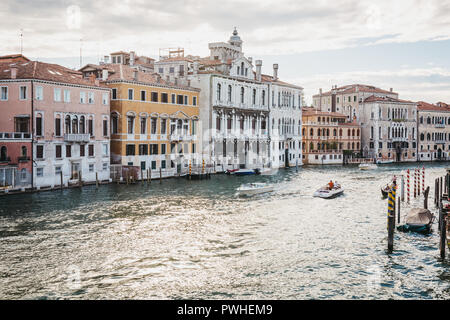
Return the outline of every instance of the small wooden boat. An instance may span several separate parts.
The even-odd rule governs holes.
[[[344,190],[339,184],[335,184],[335,185],[331,191],[327,185],[319,189],[315,192],[313,196],[316,197],[324,198],[329,199],[336,197],[342,194],[343,194]]]
[[[359,165],[359,169],[362,170],[370,170],[377,169],[377,165],[376,164],[368,163],[363,163]]]
[[[236,171],[234,171],[234,175],[240,176],[247,175],[251,175],[256,174],[255,170],[251,169],[240,169]]]
[[[434,217],[430,210],[422,208],[412,208],[409,212],[405,218],[405,224],[397,227],[398,231],[411,232],[416,232],[426,234],[430,233]]]
[[[237,190],[239,196],[249,196],[257,194],[265,193],[273,191],[274,187],[265,183],[250,183],[248,184],[244,184],[240,186]]]

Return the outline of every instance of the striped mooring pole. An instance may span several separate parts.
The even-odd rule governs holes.
[[[388,252],[392,252],[393,248],[394,235],[395,221],[395,205],[396,191],[396,187],[394,186],[389,193],[388,198],[388,213],[387,217],[388,241]]]
[[[421,181],[420,172],[420,168],[417,168],[417,174],[418,182],[418,186],[417,195],[420,196],[421,188]]]
[[[410,171],[411,170],[407,169],[407,203],[411,202],[410,201]]]
[[[414,169],[414,198],[416,198],[417,192],[417,169]]]
[[[425,191],[425,169],[423,165],[422,172],[422,192],[424,195]]]
[[[191,161],[189,161],[189,179],[191,179]]]

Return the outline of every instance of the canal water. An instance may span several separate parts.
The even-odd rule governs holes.
[[[328,166],[281,170],[274,176],[241,176],[215,175],[210,180],[196,181],[174,179],[134,185],[110,185],[41,193],[0,197],[0,299],[301,299],[450,299],[450,267],[448,261],[439,259],[437,223],[431,236],[395,232],[394,253],[387,255],[387,201],[381,199],[380,186],[387,183],[393,176],[417,164],[404,165],[385,165],[371,171],[360,171],[355,167]],[[243,182],[265,181],[275,185],[274,193],[248,198],[236,198],[235,191]],[[343,196],[330,200],[311,197],[313,192],[331,179],[337,180],[346,189]],[[427,185],[431,187],[429,203],[433,211],[434,178],[444,175],[446,164],[425,164]],[[409,207],[422,205],[423,197],[412,202]],[[409,209],[406,203],[402,207],[403,215]]]

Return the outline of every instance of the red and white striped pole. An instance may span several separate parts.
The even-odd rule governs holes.
[[[417,170],[415,167],[414,172],[414,198],[416,198],[417,190]]]
[[[418,186],[417,195],[420,196],[421,188],[420,170],[420,168],[417,168],[417,174],[418,182]]]
[[[410,200],[410,171],[411,170],[407,169],[407,201],[409,204]]]
[[[423,165],[422,172],[422,192],[424,195],[425,187],[425,169]]]

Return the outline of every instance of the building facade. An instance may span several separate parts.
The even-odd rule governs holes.
[[[421,101],[417,105],[417,117],[419,138],[418,155],[418,161],[431,161],[448,160],[450,157],[450,106],[444,103],[431,104]]]
[[[1,65],[2,98],[0,104],[14,122],[0,121],[1,132],[14,132],[13,136],[18,138],[17,145],[9,150],[16,150],[12,159],[18,158],[21,164],[17,167],[26,184],[36,188],[50,188],[61,185],[61,178],[64,186],[75,183],[109,179],[109,89],[101,86],[98,82],[86,81],[79,72],[57,65],[34,61],[6,63]]]
[[[417,123],[416,119],[417,115],[417,104],[413,102],[389,97],[380,97],[375,95],[365,99],[362,104],[360,110],[360,118],[361,124],[363,153],[364,157],[373,158],[380,162],[386,161],[401,162],[416,161],[417,157]]]
[[[160,76],[154,73],[142,72],[137,68],[119,63],[86,67],[86,72],[95,67],[102,72],[101,82],[111,88],[111,163],[116,165],[138,167],[139,176],[142,172],[141,178],[146,178],[145,171],[150,170],[153,177],[159,176],[160,170],[164,178],[186,173],[190,164],[195,166],[201,164],[199,153],[201,142],[198,134],[201,129],[199,122],[199,90],[191,87],[176,86],[163,80]]]
[[[352,156],[360,151],[361,143],[361,133],[360,126],[355,122],[347,122],[347,118],[345,114],[334,112],[325,112],[312,108],[303,108],[302,146],[303,154],[303,164],[343,164],[346,156]]]
[[[200,119],[203,127],[202,134],[203,141],[202,156],[218,171],[224,171],[228,169],[274,167],[285,166],[288,158],[288,165],[298,163],[300,141],[298,125],[301,120],[301,110],[297,102],[297,97],[302,94],[302,88],[281,81],[276,77],[261,75],[262,61],[258,60],[254,63],[252,57],[245,57],[242,51],[242,41],[235,29],[228,42],[209,43],[210,56],[202,58],[194,56],[171,57],[155,62],[156,71],[163,77],[173,78],[171,74],[167,75],[167,70],[180,74],[179,65],[188,71],[173,80],[200,89]],[[283,99],[275,104],[272,119],[270,115],[272,111],[270,91],[279,92]],[[273,133],[274,141],[270,140]]]

